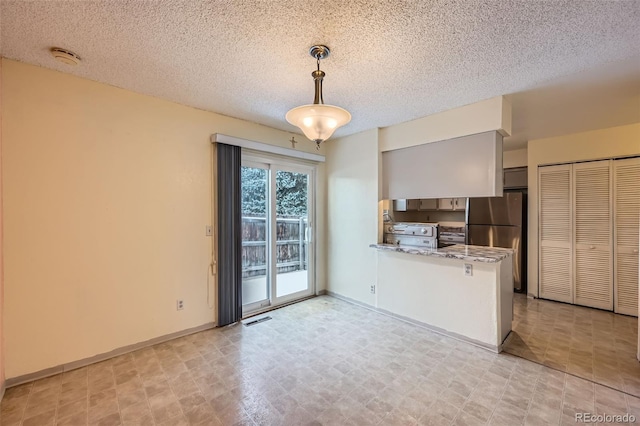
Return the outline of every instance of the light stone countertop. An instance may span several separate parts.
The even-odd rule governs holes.
[[[370,247],[380,250],[411,254],[416,255],[431,256],[443,258],[457,259],[475,262],[496,263],[512,255],[513,249],[466,245],[459,244],[437,249],[428,249],[419,247],[407,246],[402,246],[390,244],[371,244]]]

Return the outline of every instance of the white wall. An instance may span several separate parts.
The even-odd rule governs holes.
[[[502,195],[503,187],[502,150],[502,137],[496,130],[483,133],[465,136],[438,142],[428,143],[403,149],[382,152],[382,168],[381,172],[382,188],[381,199],[408,199],[493,196]]]
[[[378,307],[386,311],[409,318],[453,334],[459,335],[497,351],[511,327],[513,287],[512,266],[511,258],[495,263],[472,262],[473,270],[472,276],[464,276],[463,268],[466,261],[383,251],[378,251],[379,284],[378,288],[379,300]]]
[[[215,314],[206,301],[208,267],[211,256],[211,239],[205,236],[205,226],[211,223],[212,172],[210,135],[215,132],[290,148],[290,133],[184,106],[53,71],[3,59],[2,124],[4,200],[6,376],[12,378],[214,321]],[[314,143],[299,143],[298,149],[316,152]],[[174,306],[178,297],[185,300],[185,309],[178,312]]]
[[[524,149],[505,151],[503,153],[503,168],[526,167],[528,163],[527,149],[525,147]]]
[[[534,296],[538,296],[538,187],[537,176],[538,166],[542,165],[601,159],[634,155],[640,155],[640,123],[636,124],[562,136],[528,141],[528,203],[529,207],[528,226],[528,293]]]
[[[369,248],[369,244],[375,244],[378,233],[378,197],[379,191],[378,172],[379,162],[377,129],[364,132],[327,142],[327,230],[327,290],[375,307],[375,295],[370,293],[370,286],[376,284],[377,274],[377,257],[376,250]]]

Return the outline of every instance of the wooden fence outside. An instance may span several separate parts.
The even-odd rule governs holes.
[[[277,273],[293,272],[307,269],[308,243],[306,236],[308,226],[306,217],[298,218],[276,218],[276,261]],[[266,251],[266,219],[262,217],[247,217],[242,217],[242,268],[243,278],[262,276],[266,275],[267,266]]]

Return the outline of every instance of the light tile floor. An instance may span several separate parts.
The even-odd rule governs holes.
[[[528,298],[524,295],[516,294],[514,300],[514,313],[513,330],[505,342],[504,351],[555,368],[640,397],[640,363],[637,359],[638,329],[638,318],[595,309],[544,300]]]
[[[640,418],[640,399],[508,354],[496,354],[328,296],[322,296],[268,313],[274,319],[249,327],[240,325],[202,332],[73,371],[9,389],[1,405],[2,425],[170,425],[369,425],[474,425],[479,424],[512,425],[574,424],[574,412],[634,414]]]

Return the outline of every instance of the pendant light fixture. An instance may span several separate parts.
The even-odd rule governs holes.
[[[351,114],[343,108],[324,104],[322,92],[322,83],[325,73],[320,70],[320,60],[325,58],[329,55],[330,51],[328,47],[323,45],[317,45],[310,47],[309,54],[317,60],[317,70],[311,73],[315,83],[315,95],[313,104],[304,105],[294,108],[287,112],[286,116],[286,120],[290,123],[300,128],[307,138],[315,142],[319,150],[320,143],[330,138],[336,129],[348,123],[351,119]]]

